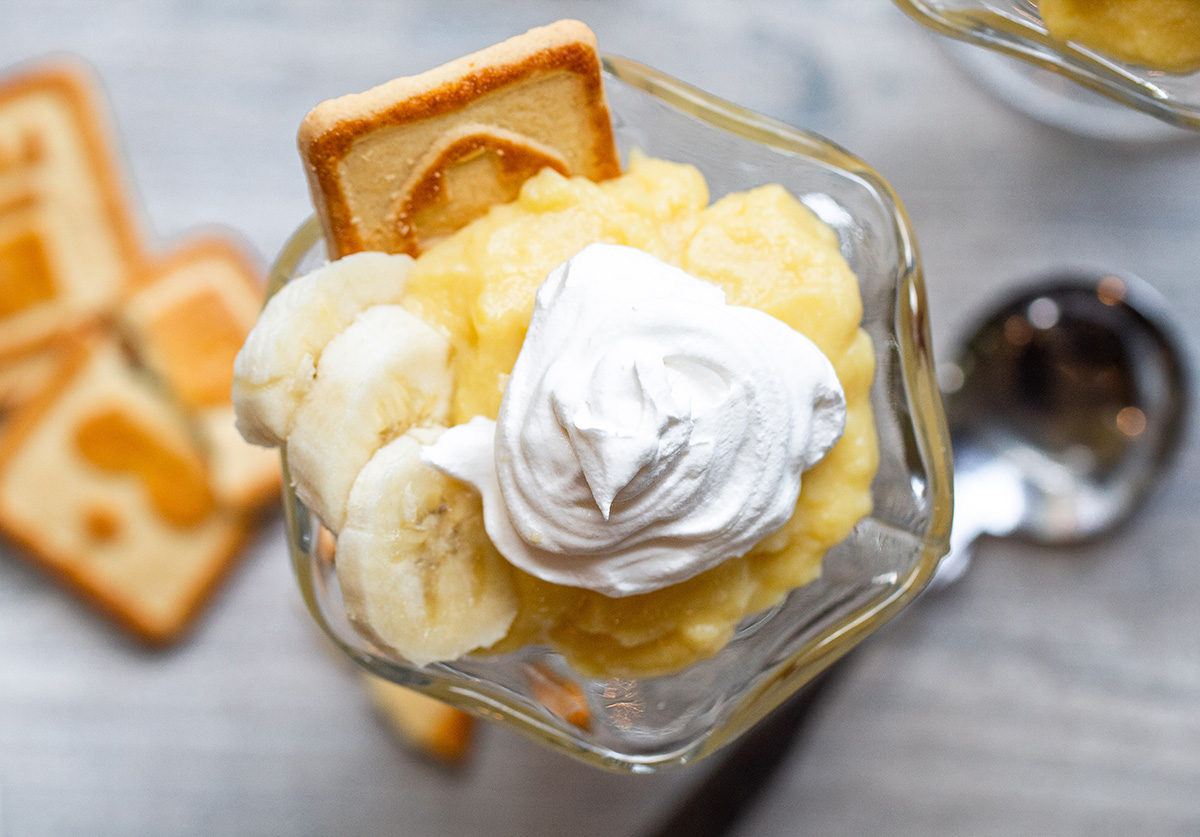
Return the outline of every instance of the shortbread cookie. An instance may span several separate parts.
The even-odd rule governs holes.
[[[73,585],[123,625],[149,641],[164,642],[180,634],[235,555],[247,532],[242,516],[221,507],[214,496],[202,452],[183,413],[161,391],[145,372],[132,366],[117,343],[107,336],[87,335],[72,339],[69,361],[48,389],[11,419],[0,442],[0,528],[26,548],[31,556]]]
[[[365,92],[326,101],[309,112],[298,135],[316,211],[322,223],[331,258],[369,249],[415,256],[497,204],[514,200],[523,181],[547,166],[567,175],[601,180],[620,174],[593,32],[580,22],[565,20],[529,32],[416,76],[396,79]]]
[[[243,250],[226,237],[211,236],[193,241],[150,267],[141,287],[131,296],[121,313],[121,320],[142,362],[164,379],[188,408],[195,410],[208,446],[214,489],[221,500],[239,507],[252,507],[278,499],[281,476],[279,453],[246,443],[236,431],[231,396],[234,357],[256,321],[265,294],[259,271]]]
[[[140,247],[128,209],[108,127],[99,107],[94,82],[77,67],[62,65],[19,73],[0,84],[0,357],[24,350],[109,308],[122,295],[139,262]]]
[[[455,763],[462,761],[468,754],[473,737],[475,724],[473,718],[464,712],[425,695],[371,675],[363,675],[363,681],[374,704],[403,742],[423,753],[444,762]]]

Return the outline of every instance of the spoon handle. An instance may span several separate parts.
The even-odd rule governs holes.
[[[939,590],[959,579],[969,567],[975,541],[982,534],[1001,536],[1015,531],[1025,513],[1027,499],[1023,490],[1021,469],[1015,464],[1003,459],[981,459],[973,462],[969,453],[958,457],[955,463],[955,496],[948,554],[943,557],[927,590]]]

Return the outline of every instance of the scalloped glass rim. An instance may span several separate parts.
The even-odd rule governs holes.
[[[880,435],[881,463],[873,488],[875,511],[827,555],[822,578],[794,592],[778,607],[747,619],[725,650],[676,674],[640,680],[580,678],[556,653],[540,646],[497,657],[481,657],[418,668],[361,638],[345,619],[327,539],[290,488],[283,491],[289,551],[302,596],[313,618],[341,650],[366,670],[512,728],[545,745],[611,770],[650,772],[695,761],[733,739],[908,604],[928,583],[946,549],[951,515],[951,460],[940,397],[934,382],[924,290],[917,252],[908,220],[890,188],[873,170],[827,140],[729,104],[626,59],[605,57],[605,81],[621,153],[636,145],[652,155],[695,163],[708,177],[713,196],[769,182],[782,182],[839,232],[843,250],[860,277],[864,300],[864,324],[876,342],[877,368],[871,396]],[[574,683],[587,699],[593,723],[585,730],[550,712],[535,699],[528,677],[531,667]],[[324,261],[319,225],[310,217],[286,243],[271,272],[271,291]]]
[[[944,35],[1014,57],[1061,75],[1113,100],[1181,128],[1200,130],[1200,72],[1185,74],[1169,74],[1109,58],[1079,45],[1051,38],[1042,23],[1035,3],[1027,0],[895,0],[895,4],[917,21]]]

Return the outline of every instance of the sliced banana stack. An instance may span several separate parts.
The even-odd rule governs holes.
[[[446,422],[453,383],[449,341],[423,321],[397,305],[376,305],[363,312],[325,347],[318,364],[316,377],[296,412],[287,439],[287,461],[299,497],[333,532],[341,532],[351,488],[360,470],[383,444],[414,426]]]
[[[342,258],[288,283],[269,300],[235,360],[232,390],[238,429],[247,441],[266,447],[282,446],[288,435],[294,414],[311,387],[321,353],[330,340],[344,330],[358,314],[373,305],[400,301],[414,260],[407,256],[365,252]]]
[[[409,257],[366,252],[342,258],[286,285],[269,302],[235,362],[234,399],[239,429],[247,440],[265,446],[284,445],[296,494],[330,530],[338,534],[336,564],[345,606],[355,627],[418,665],[454,659],[495,643],[507,633],[519,607],[511,568],[492,545],[483,528],[481,501],[472,489],[420,462],[420,448],[435,441],[444,429],[454,385],[448,339],[399,305],[412,262]]]
[[[433,443],[445,428],[414,428],[379,450],[363,468],[351,491],[346,518],[337,543],[337,571],[347,612],[353,624],[418,665],[455,658],[495,643],[505,635],[517,612],[518,603],[510,566],[492,545],[484,530],[480,497],[467,486],[420,462],[420,447]]]

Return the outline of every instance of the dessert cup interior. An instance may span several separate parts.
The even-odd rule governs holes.
[[[675,674],[643,679],[581,677],[548,647],[529,647],[511,654],[414,667],[358,634],[347,621],[332,560],[331,540],[290,489],[284,489],[290,557],[308,610],[336,645],[368,671],[511,727],[544,744],[605,768],[647,773],[695,761],[731,740],[890,618],[925,588],[946,548],[951,509],[951,461],[940,398],[933,379],[925,297],[917,252],[906,215],[888,186],[874,171],[828,141],[721,101],[631,61],[606,58],[605,79],[618,144],[624,159],[634,147],[656,157],[695,164],[707,178],[713,197],[769,183],[781,183],[838,232],[842,251],[859,279],[864,305],[864,326],[875,343],[877,367],[871,395],[879,436],[880,464],[872,488],[874,511],[826,555],[821,578],[792,592],[780,606],[745,620],[730,644],[714,656]],[[325,255],[317,223],[311,218],[289,240],[272,271],[272,289],[322,264]],[[573,683],[588,703],[592,722],[584,730],[538,703],[530,675]]]
[[[919,22],[944,35],[1020,59],[1036,67],[1052,71],[1110,99],[1181,128],[1200,130],[1200,72],[1173,74],[1153,70],[1108,57],[1073,42],[1062,42],[1049,36],[1033,0],[894,0],[897,6]]]

